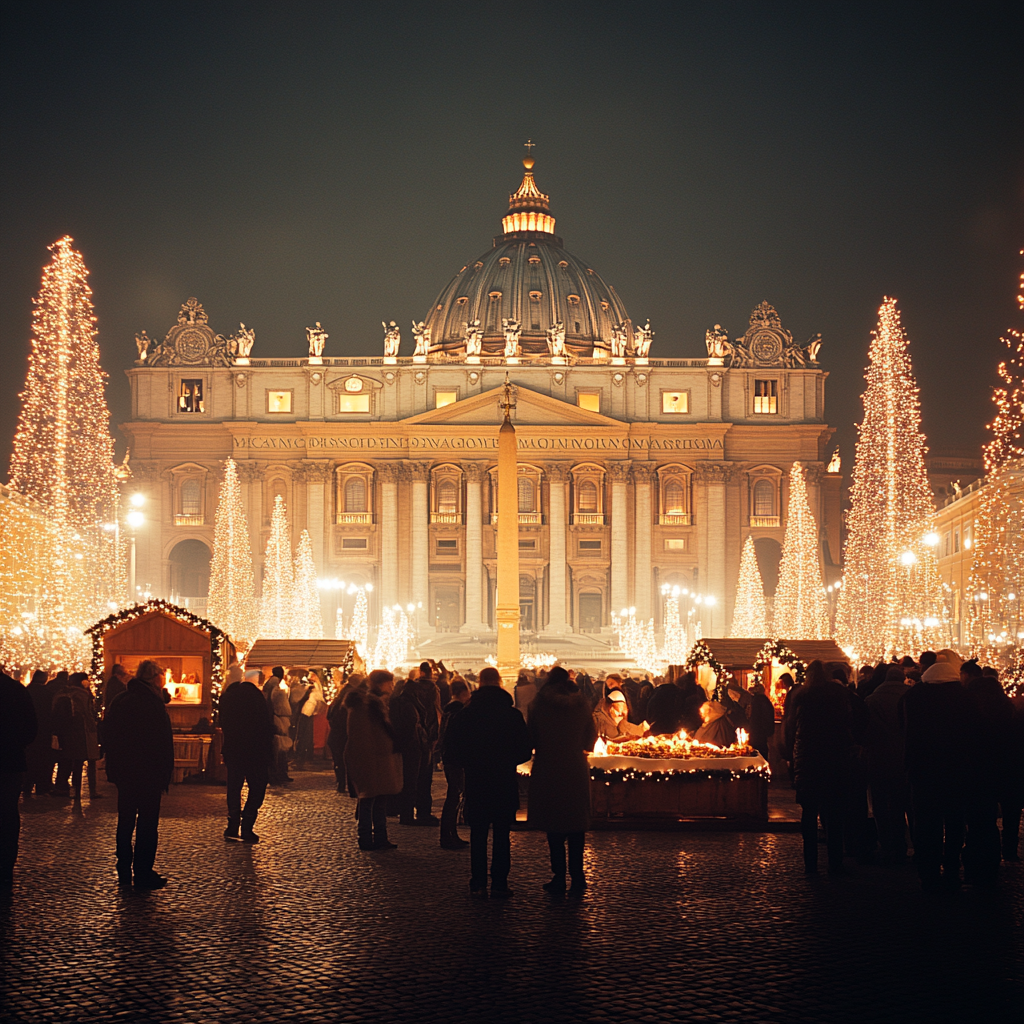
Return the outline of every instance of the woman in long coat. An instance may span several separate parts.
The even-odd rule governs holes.
[[[90,799],[101,798],[96,789],[96,762],[100,756],[96,713],[94,699],[89,689],[86,673],[74,673],[70,678],[67,686],[56,699],[53,706],[53,727],[59,739],[60,751],[57,788],[61,795],[73,795],[76,801],[81,799],[83,761],[85,762]]]
[[[397,845],[390,842],[387,833],[387,796],[401,792],[403,781],[402,756],[394,750],[394,732],[389,718],[387,702],[394,687],[393,674],[384,670],[376,670],[369,675],[367,689],[353,689],[343,702],[348,709],[347,726],[347,740],[344,752],[345,767],[350,787],[355,791],[358,801],[358,843],[361,850],[396,849]]]
[[[530,708],[529,731],[535,752],[529,787],[528,820],[530,826],[547,832],[553,879],[543,887],[551,893],[564,892],[566,885],[566,845],[568,849],[568,870],[572,893],[580,893],[586,886],[583,865],[585,834],[590,825],[590,771],[586,755],[593,750],[597,736],[589,702],[560,665],[549,672],[547,683],[538,693]]]

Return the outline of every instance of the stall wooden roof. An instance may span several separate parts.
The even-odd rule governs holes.
[[[349,662],[354,652],[354,642],[349,640],[332,640],[316,639],[292,640],[261,639],[256,641],[246,656],[246,663],[252,665],[271,665],[312,667],[319,666],[343,666]]]
[[[757,656],[768,641],[768,638],[703,638],[705,643],[721,664],[729,668],[751,668]],[[826,662],[841,662],[848,663],[849,659],[845,653],[834,640],[789,640],[782,638],[782,643],[790,649],[803,661],[808,664],[816,659]]]

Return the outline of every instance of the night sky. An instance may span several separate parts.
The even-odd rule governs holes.
[[[326,355],[380,354],[383,318],[403,326],[403,355],[412,351],[409,329],[455,272],[487,250],[521,176],[522,142],[534,139],[537,183],[549,194],[559,236],[616,287],[634,320],[652,319],[655,356],[705,356],[704,331],[716,322],[741,335],[754,305],[768,299],[800,343],[820,330],[829,378],[826,409],[850,465],[870,329],[886,293],[900,300],[933,451],[977,447],[984,438],[1001,332],[1014,321],[1018,251],[1024,243],[1024,94],[1021,83],[1021,23],[1018,4],[542,3],[155,3],[116,4],[29,2],[2,5],[0,352],[9,373],[0,431],[5,473],[29,348],[31,304],[50,242],[70,233],[90,268],[114,424],[128,417],[127,378],[139,329],[161,339],[187,296],[199,296],[215,330],[228,335],[243,321],[258,331],[254,356],[304,356],[306,326],[319,319],[330,334]]]

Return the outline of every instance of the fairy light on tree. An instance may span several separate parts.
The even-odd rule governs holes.
[[[791,469],[786,529],[774,607],[773,632],[787,639],[822,639],[829,637],[828,610],[823,584],[819,555],[818,528],[808,502],[803,466],[797,461]]]
[[[967,588],[967,616],[971,654],[1002,669],[1004,686],[1015,692],[1024,686],[1024,641],[1020,605],[1024,592],[1024,331],[1011,327],[999,341],[1009,350],[1009,357],[1000,362],[997,371],[1002,384],[993,389],[994,417],[987,426],[992,438],[984,447],[986,478],[974,531],[973,561]],[[1018,312],[1024,310],[1024,272],[1019,279]]]
[[[261,604],[260,636],[265,638],[284,639],[293,637],[295,599],[294,572],[290,540],[290,532],[283,495],[276,495],[271,518],[271,527],[264,557],[264,574]]]
[[[860,660],[886,659],[895,654],[917,655],[922,648],[941,646],[942,593],[934,546],[925,539],[933,537],[934,504],[925,468],[926,441],[921,429],[920,400],[896,300],[887,296],[879,310],[878,324],[872,335],[863,401],[864,417],[858,428],[842,585],[837,608],[836,631],[839,642]]]
[[[368,651],[368,601],[365,588],[361,587],[357,589],[356,598],[352,619],[349,638],[355,643],[357,652],[361,658],[366,659]]]
[[[247,651],[256,637],[258,620],[252,556],[247,518],[244,509],[236,464],[228,457],[215,517],[214,551],[211,566],[207,613],[209,620],[227,633],[240,651]]]
[[[309,639],[323,639],[324,629],[317,575],[311,538],[307,530],[302,530],[294,564],[294,585],[295,601],[292,634],[294,638]]]
[[[735,638],[767,637],[766,618],[766,610],[763,584],[758,565],[753,538],[748,536],[743,546],[738,577],[731,635]]]

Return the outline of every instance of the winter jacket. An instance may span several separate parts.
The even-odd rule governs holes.
[[[127,684],[126,691],[113,700],[104,721],[105,760],[108,779],[117,786],[144,789],[167,790],[173,775],[174,761],[173,732],[162,696],[141,680],[134,678]]]
[[[727,706],[717,701],[712,701],[707,703],[709,708],[707,721],[695,732],[694,739],[701,743],[713,744],[724,749],[732,745],[736,738],[736,729],[732,722]]]
[[[528,819],[531,827],[549,832],[566,833],[586,831],[590,824],[590,772],[587,755],[593,749],[597,734],[588,701],[573,683],[548,682],[540,691],[532,706],[529,730],[535,753],[529,788]]]
[[[447,703],[443,709],[439,729],[437,751],[439,759],[443,761],[446,756],[446,743],[451,722],[454,716],[463,710],[465,706],[461,701],[454,699]]]
[[[273,754],[273,738],[275,730],[273,718],[260,689],[250,681],[243,680],[228,687],[221,696],[219,706],[219,722],[223,735],[223,746],[222,755],[226,763],[262,765],[269,764]]]
[[[529,760],[532,750],[526,724],[520,712],[514,708],[512,695],[498,686],[484,686],[473,693],[468,704],[450,718],[445,735],[446,764],[465,770],[464,813],[466,823],[472,826],[495,822],[505,824],[514,821],[519,805],[518,776],[516,766]]]
[[[949,784],[963,784],[966,767],[967,735],[972,709],[969,695],[957,679],[946,682],[918,682],[906,693],[901,703],[902,719],[905,741],[905,765],[912,784],[939,787]]]
[[[395,752],[394,736],[385,701],[382,697],[367,690],[355,689],[345,699],[345,706],[348,710],[347,725],[347,740],[344,752],[344,762],[349,783],[360,799],[401,793],[403,782],[402,754]]]
[[[869,715],[866,739],[870,777],[877,780],[904,776],[904,740],[899,718],[900,703],[909,691],[909,687],[901,681],[886,681],[875,688],[864,700]]]
[[[277,677],[270,677],[277,682],[269,694],[270,705],[273,714],[274,730],[274,753],[291,750],[292,745],[291,731],[292,709],[288,692],[281,688],[280,681]],[[264,688],[265,696],[268,691]]]
[[[327,711],[327,718],[330,729],[328,734],[327,743],[336,764],[342,764],[343,755],[347,739],[347,724],[348,710],[343,702],[356,687],[351,683],[346,683],[335,697]],[[365,682],[362,686],[365,690]]]
[[[37,735],[37,722],[32,698],[20,682],[0,671],[0,772],[9,773],[25,772],[27,768],[25,749]]]
[[[648,715],[651,726],[651,733],[655,735],[671,735],[677,732],[681,726],[685,697],[681,689],[672,682],[667,682],[656,687],[648,702]]]
[[[28,755],[39,758],[45,758],[51,749],[51,730],[52,714],[51,699],[47,692],[45,684],[30,684],[26,689],[34,707],[37,728],[35,736],[28,748]]]
[[[792,699],[791,712],[786,723],[786,743],[793,753],[794,778],[798,802],[817,799],[842,791],[847,785],[852,770],[853,742],[851,730],[852,716],[848,688],[833,680],[826,680],[801,687]]]
[[[100,754],[95,707],[92,694],[81,685],[69,685],[54,701],[51,720],[53,729],[59,740],[62,758],[71,763],[78,763],[88,760],[99,760]]]
[[[749,728],[750,737],[749,742],[756,749],[767,759],[770,740],[774,734],[775,722],[775,709],[770,699],[763,693],[752,693],[751,698]]]

